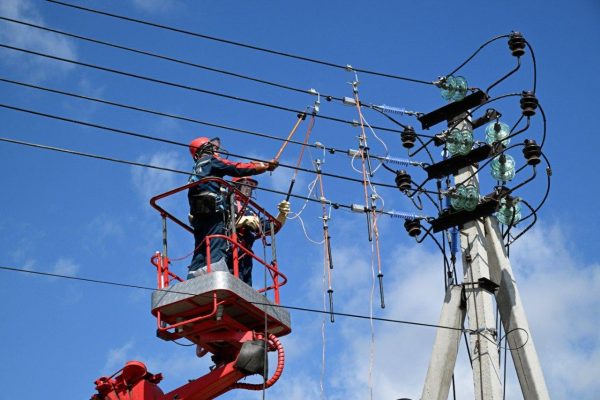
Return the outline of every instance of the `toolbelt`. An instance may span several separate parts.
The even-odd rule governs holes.
[[[191,195],[189,199],[190,205],[190,213],[195,216],[204,217],[210,216],[220,212],[224,212],[223,197],[222,195],[217,194],[210,192],[202,192],[198,194]]]

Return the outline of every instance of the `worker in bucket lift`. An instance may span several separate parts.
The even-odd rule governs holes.
[[[217,182],[206,182],[190,188],[188,192],[188,199],[190,207],[190,221],[194,231],[195,248],[187,279],[193,278],[205,274],[207,270],[207,260],[206,243],[202,243],[207,235],[226,235],[226,224],[229,207],[224,188]],[[213,177],[222,178],[226,176],[238,177],[255,175],[274,170],[278,165],[277,161],[273,160],[267,163],[261,162],[234,162],[221,158],[218,153],[220,142],[219,138],[198,137],[189,143],[189,150],[194,160],[195,164],[188,182],[192,183],[207,177]],[[210,242],[211,271],[228,271],[226,257],[228,242],[221,238],[212,238]]]
[[[269,233],[270,226],[267,225],[267,221],[258,217],[249,207],[244,207],[243,199],[237,198],[235,207],[236,213],[236,228],[238,235],[238,243],[250,251],[254,243],[261,235]],[[252,287],[252,276],[253,260],[252,256],[242,251],[238,251],[238,258],[239,278],[248,285]],[[253,198],[253,191],[259,182],[249,177],[239,177],[231,180],[242,194],[248,198]],[[283,199],[278,205],[278,214],[275,218],[281,223],[280,228],[285,222],[290,209],[290,203]],[[230,270],[233,274],[233,255],[231,251],[228,255],[228,265]]]

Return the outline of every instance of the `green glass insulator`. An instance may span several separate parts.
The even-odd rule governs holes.
[[[461,144],[462,146],[459,153],[464,155],[469,153],[472,149],[474,142],[473,132],[470,128],[468,129],[464,129],[461,131],[462,135],[462,142]]]
[[[507,146],[510,142],[510,139],[504,139],[510,135],[510,127],[506,124],[502,122],[492,122],[487,125],[485,130],[486,138],[486,143],[491,144],[501,141],[503,145]]]
[[[463,99],[466,95],[468,88],[467,82],[465,78],[461,76],[453,77],[455,76],[447,76],[441,85],[441,94],[444,99],[448,101],[458,101]]]
[[[500,202],[500,206],[498,211],[496,212],[496,216],[499,222],[503,224],[508,226],[512,225],[516,225],[521,219],[521,206],[519,200],[512,200],[510,205],[508,205],[505,198],[502,198]]]
[[[465,78],[461,76],[459,76],[454,78],[454,92],[452,96],[452,100],[454,101],[458,101],[463,99],[466,95],[468,86]]]
[[[475,209],[479,202],[479,197],[478,192],[476,187],[472,185],[468,185],[466,186],[465,187],[465,197],[463,205],[464,209],[468,211],[472,211]]]
[[[455,128],[449,134],[446,143],[447,149],[450,154],[453,155],[459,154],[460,143],[462,138],[462,135],[460,130]]]
[[[473,137],[473,133],[471,129],[466,129],[460,130],[456,128],[449,133],[447,140],[447,149],[451,155],[463,155],[467,154],[471,151],[474,141]]]
[[[513,157],[507,154],[502,154],[496,157],[495,157],[491,164],[491,173],[494,178],[499,181],[506,182],[510,181],[514,178],[515,174],[515,162]]]
[[[441,87],[441,97],[448,101],[451,101],[454,94],[455,80],[456,79],[452,76],[448,76],[442,84]]]
[[[453,196],[451,197],[450,202],[453,209],[457,211],[462,210],[473,211],[476,207],[479,202],[479,197],[477,189],[474,185],[468,185],[464,186],[459,186]]]
[[[461,210],[464,208],[465,188],[464,186],[459,186],[453,196],[451,197],[450,202],[453,209],[457,211]]]

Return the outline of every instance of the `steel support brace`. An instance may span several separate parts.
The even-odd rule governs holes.
[[[454,370],[465,317],[465,308],[462,299],[462,286],[450,286],[447,290],[439,321],[439,325],[448,328],[438,328],[422,395],[420,400],[446,400],[448,396]]]
[[[529,400],[550,399],[526,316],[509,260],[506,254],[497,220],[489,217],[486,221],[486,239],[488,246],[488,259],[493,280],[500,285],[496,298],[511,354],[524,399]]]

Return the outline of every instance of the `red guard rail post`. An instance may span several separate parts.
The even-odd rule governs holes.
[[[215,182],[224,187],[237,198],[241,199],[244,209],[249,206],[270,221],[272,231],[278,231],[282,224],[263,208],[237,190],[233,185],[223,179],[211,177],[202,179],[196,182],[184,185],[153,197],[150,201],[151,206],[158,211],[163,219],[163,225],[165,247],[164,251],[166,254],[166,228],[164,221],[169,219],[189,232],[193,234],[193,228],[188,225],[156,203],[160,200],[206,182]],[[234,276],[239,277],[238,255],[240,250],[247,257],[251,257],[267,269],[272,280],[272,284],[257,290],[260,294],[272,290],[275,304],[280,304],[279,288],[287,283],[287,277],[279,271],[275,256],[270,264],[257,256],[249,249],[237,243],[237,237],[235,233],[231,237],[224,235],[210,235],[205,238],[205,243],[201,244],[206,246],[207,273],[211,272],[210,240],[216,238],[224,239],[232,243]],[[165,255],[158,252],[151,258],[151,262],[157,269],[157,284],[159,289],[164,289],[168,287],[173,279],[180,281],[184,280],[169,270],[169,258]],[[216,314],[218,306],[223,303],[218,301],[214,293],[212,311],[207,314],[199,316],[189,320],[180,321],[175,324],[169,325],[162,321],[160,310],[157,313],[157,323],[159,331],[164,331],[212,317]]]

